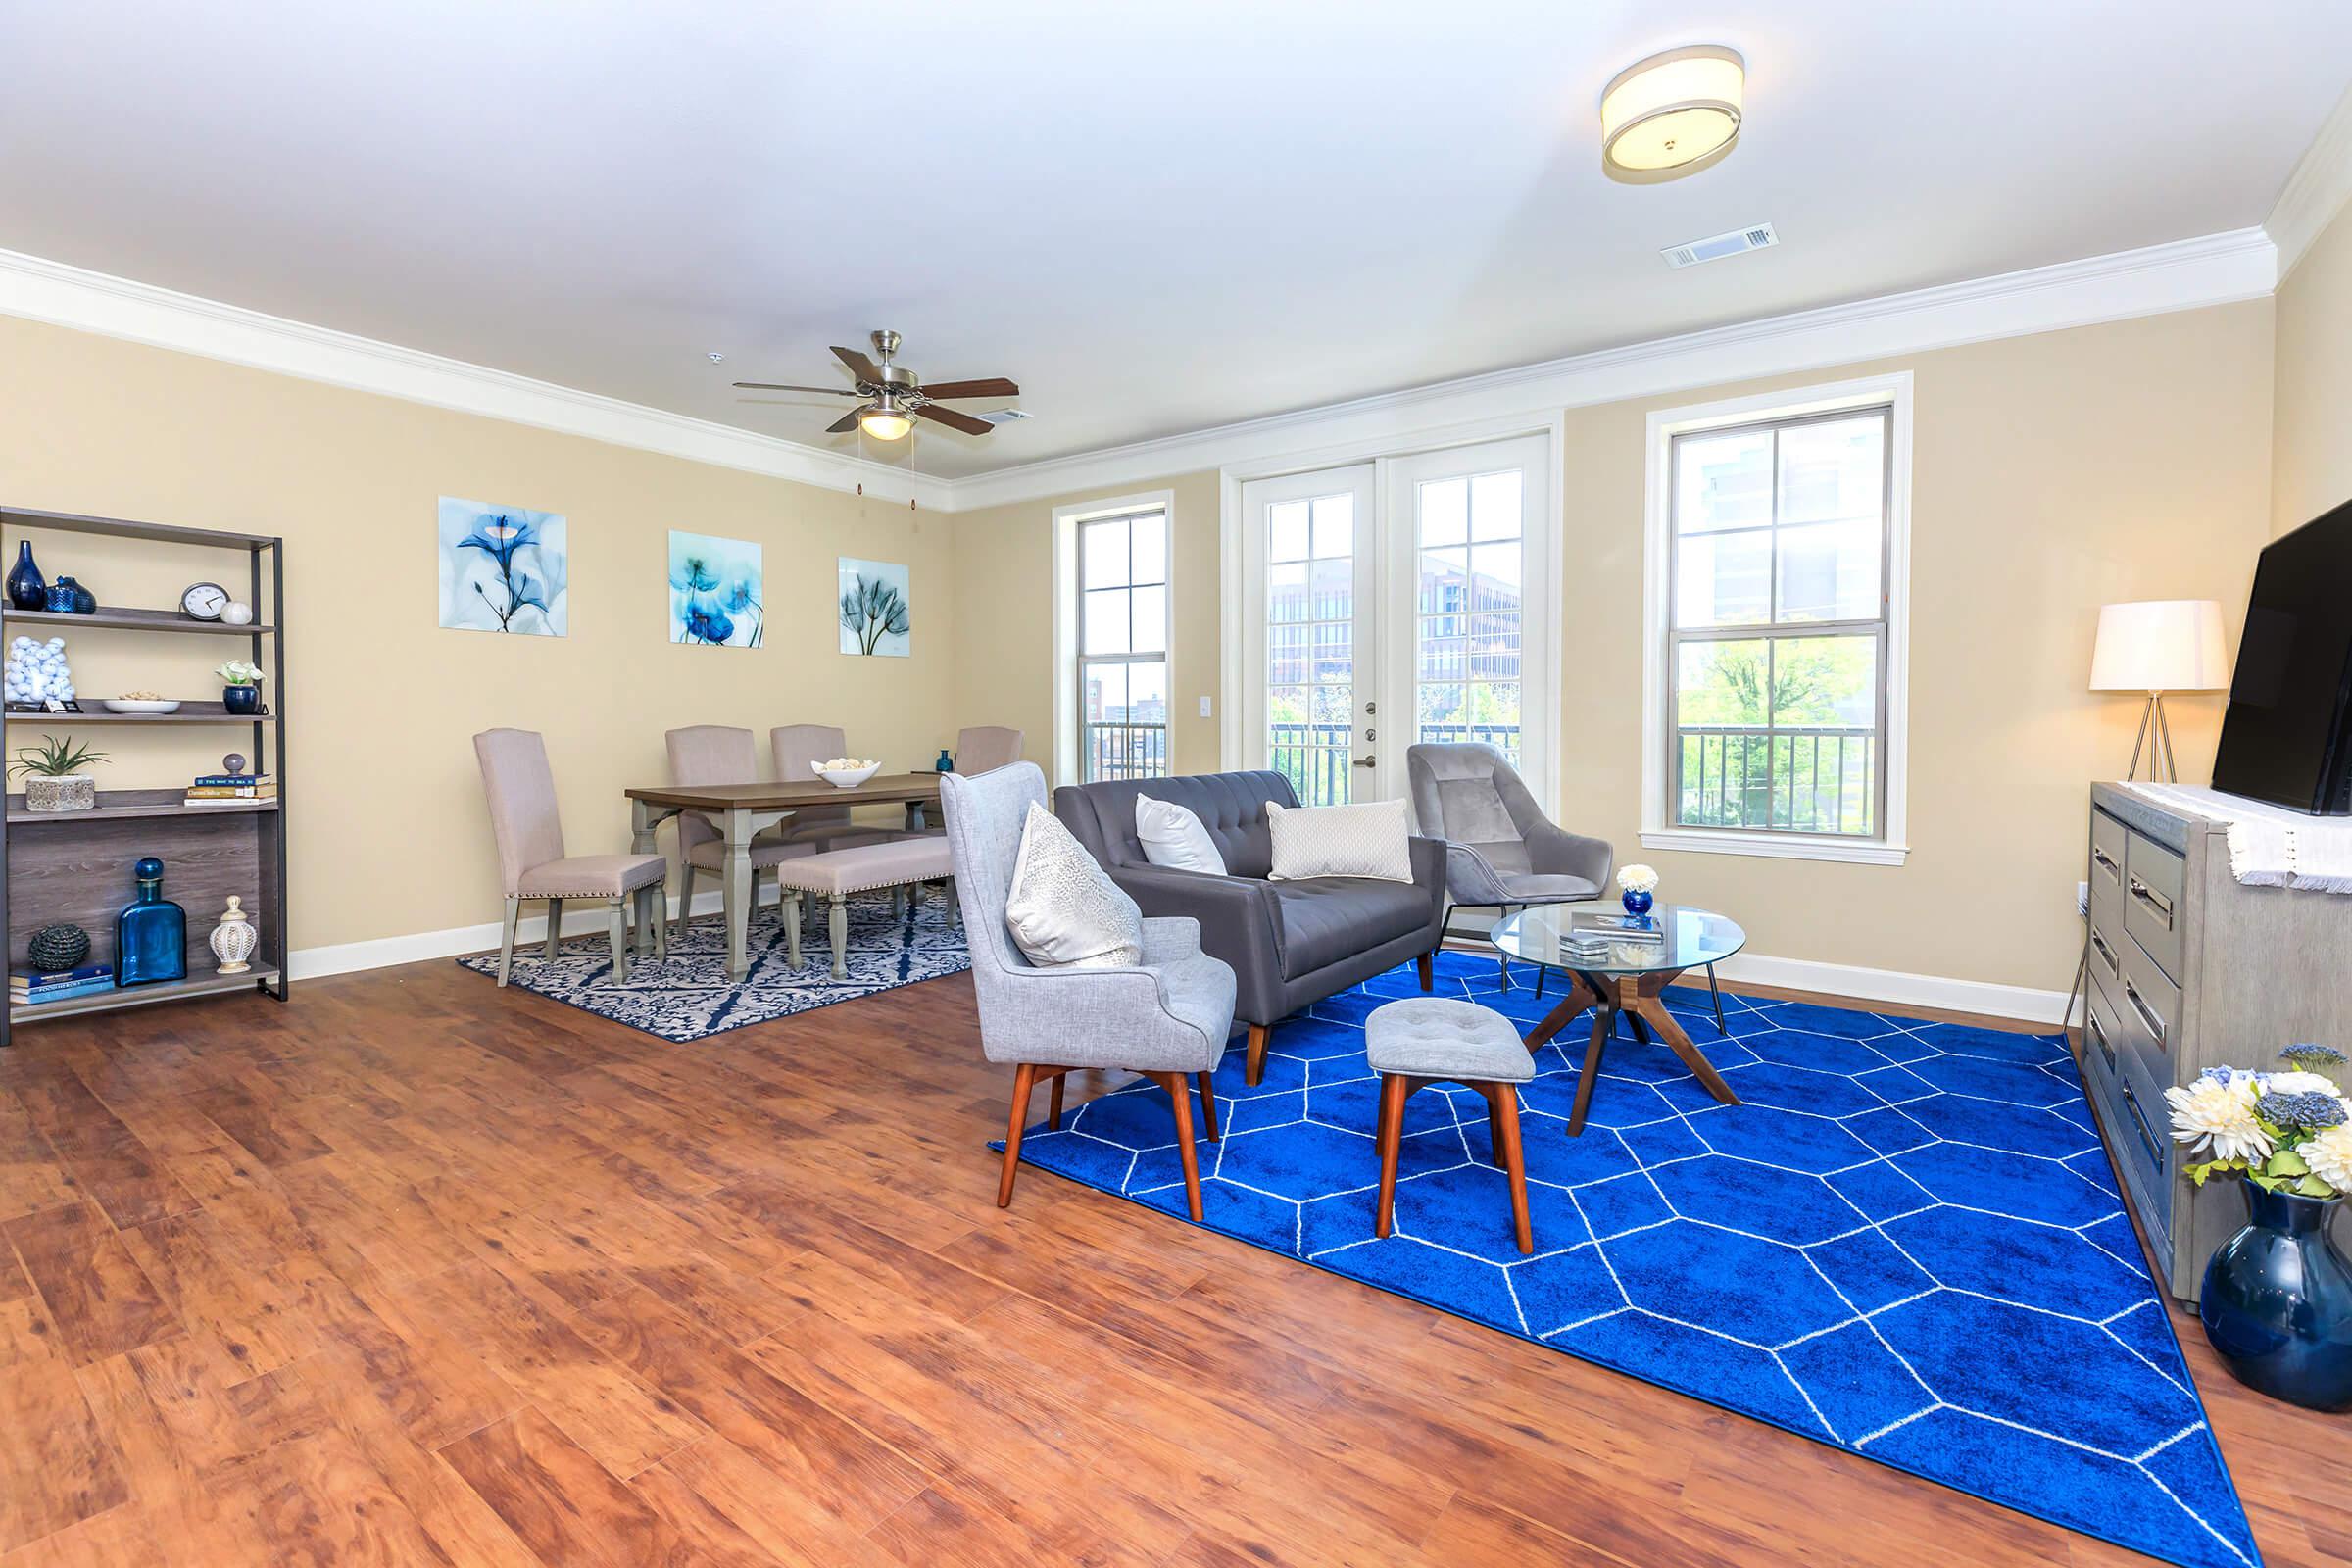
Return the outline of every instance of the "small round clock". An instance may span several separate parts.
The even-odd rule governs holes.
[[[183,590],[181,601],[182,611],[191,617],[202,620],[219,620],[225,607],[230,603],[230,596],[221,586],[209,582],[197,582]]]

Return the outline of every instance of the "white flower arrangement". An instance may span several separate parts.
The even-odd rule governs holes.
[[[263,678],[263,671],[256,665],[248,662],[231,660],[217,668],[216,675],[228,685],[237,686],[258,684]]]
[[[2291,1070],[2269,1073],[2230,1067],[2212,1067],[2191,1083],[2166,1090],[2175,1141],[2204,1158],[2183,1167],[2199,1186],[2214,1173],[2237,1172],[2266,1190],[2325,1200],[2352,1192],[2352,1102],[2335,1079],[2316,1069],[2346,1065],[2346,1054],[2331,1047],[2299,1043],[2280,1053]]]
[[[1649,893],[1654,891],[1660,882],[1659,872],[1647,864],[1636,863],[1620,867],[1616,873],[1616,882],[1622,891],[1636,893]]]

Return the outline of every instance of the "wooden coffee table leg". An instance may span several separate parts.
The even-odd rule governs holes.
[[[1588,1008],[1600,1004],[1602,999],[1582,976],[1570,971],[1563,1001],[1525,1037],[1525,1044],[1531,1052],[1550,1041],[1572,1020]]]
[[[1581,1136],[1595,1082],[1599,1076],[1606,1044],[1613,1033],[1617,1009],[1604,1004],[1595,1016],[1586,1056],[1578,1078],[1569,1126],[1570,1136]]]
[[[1624,1004],[1652,1029],[1717,1101],[1727,1104],[1740,1104],[1738,1096],[1675,1020],[1657,996],[1671,977],[1647,977],[1639,988],[1629,982],[1624,987]]]

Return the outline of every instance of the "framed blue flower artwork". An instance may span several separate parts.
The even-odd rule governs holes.
[[[567,634],[568,603],[567,521],[562,514],[442,496],[438,510],[438,564],[439,625],[444,628],[560,637]]]
[[[761,545],[674,530],[668,534],[667,577],[669,641],[678,643],[753,649],[761,645],[764,619]]]
[[[868,657],[908,657],[910,652],[911,612],[909,572],[907,566],[843,557],[837,559],[839,644],[842,654]]]

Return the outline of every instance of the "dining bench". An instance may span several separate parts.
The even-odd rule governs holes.
[[[958,918],[947,840],[926,836],[844,848],[780,861],[774,868],[784,906],[781,913],[788,936],[788,962],[793,969],[800,967],[804,896],[826,901],[832,979],[847,979],[846,954],[848,931],[846,901],[853,894],[945,882],[951,919]]]

